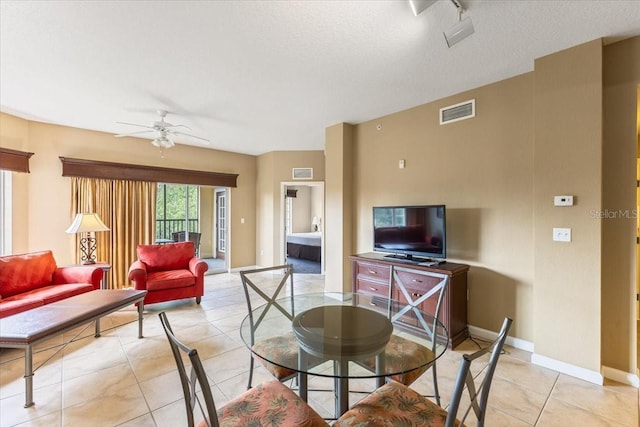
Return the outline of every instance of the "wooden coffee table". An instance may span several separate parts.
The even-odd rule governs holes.
[[[33,396],[33,347],[39,343],[82,325],[90,322],[95,321],[95,337],[100,337],[100,318],[133,304],[138,303],[138,336],[142,339],[143,301],[147,291],[141,290],[130,290],[95,290],[4,318],[0,322],[0,347],[7,348],[21,348],[25,350],[25,408],[34,405]]]

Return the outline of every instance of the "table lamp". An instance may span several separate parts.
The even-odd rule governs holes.
[[[320,219],[316,216],[314,216],[312,220],[312,224],[314,229],[314,231],[319,231]]]
[[[72,234],[85,233],[87,237],[81,237],[80,242],[80,249],[82,256],[82,264],[85,265],[95,264],[95,260],[96,240],[92,233],[103,231],[109,231],[109,229],[101,220],[96,213],[77,213],[72,223],[66,231],[66,233]]]

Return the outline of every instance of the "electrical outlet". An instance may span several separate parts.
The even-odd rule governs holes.
[[[564,242],[571,242],[571,228],[553,228],[553,241]]]

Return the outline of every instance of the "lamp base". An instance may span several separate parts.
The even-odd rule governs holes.
[[[95,264],[96,238],[89,236],[88,237],[84,237],[80,239],[80,243],[81,263],[83,265],[90,265]]]

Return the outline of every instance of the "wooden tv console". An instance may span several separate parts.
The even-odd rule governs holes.
[[[440,320],[446,328],[450,337],[450,346],[454,348],[469,337],[467,322],[467,273],[469,269],[469,265],[446,262],[436,266],[427,266],[400,261],[377,253],[368,253],[349,256],[352,262],[352,292],[388,297],[392,266],[402,267],[406,269],[420,270],[448,275],[450,280],[443,302],[440,315]],[[409,290],[418,296],[437,283],[438,279],[434,279],[433,283],[424,283],[424,276],[417,275],[416,280],[412,283],[419,283]],[[398,291],[398,295],[392,295],[392,299],[404,300]],[[421,308],[426,312],[430,310]]]

